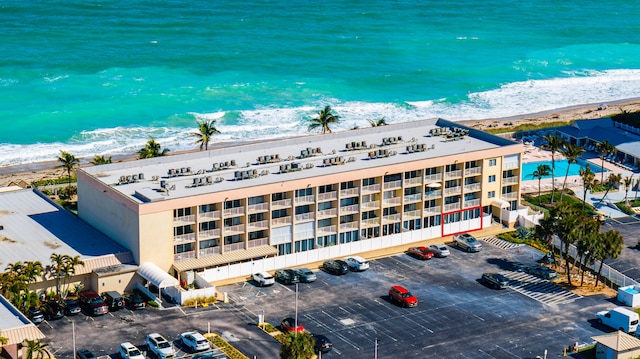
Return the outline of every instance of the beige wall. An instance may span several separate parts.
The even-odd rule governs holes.
[[[91,287],[98,293],[102,293],[106,291],[116,291],[120,293],[124,293],[130,291],[135,287],[135,283],[138,282],[142,283],[135,270],[129,272],[117,273],[110,275],[102,275],[98,276],[97,274],[93,273],[91,277]]]
[[[174,249],[173,228],[173,209],[164,212],[141,215],[140,220],[140,242],[139,246],[140,250],[139,263],[152,262],[167,272],[173,263],[174,258],[173,253]]]

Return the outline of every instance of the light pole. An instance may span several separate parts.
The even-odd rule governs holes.
[[[378,339],[376,335],[374,343],[374,359],[378,359]]]
[[[297,336],[298,328],[298,283],[296,283],[295,286],[295,321],[294,325],[295,331],[295,336]]]

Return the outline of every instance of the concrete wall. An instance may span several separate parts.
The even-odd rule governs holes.
[[[130,271],[132,272],[119,273],[111,275],[103,275],[99,276],[93,273],[91,277],[91,286],[86,289],[92,289],[97,292],[100,293],[107,291],[116,291],[120,293],[128,292],[134,288],[136,282],[142,282],[138,275],[137,277],[136,271]]]

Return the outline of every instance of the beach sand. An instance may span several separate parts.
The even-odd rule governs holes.
[[[496,127],[505,128],[511,128],[523,124],[540,124],[554,122],[601,118],[624,112],[640,112],[640,98],[597,104],[580,105],[547,111],[504,118],[494,118],[478,120],[456,121],[466,126],[483,130]],[[50,161],[0,167],[0,188],[13,184],[22,185],[42,180],[49,180],[67,176],[66,172],[60,168],[56,160]],[[113,162],[136,160],[135,154],[111,157]],[[88,166],[91,159],[82,158],[80,166]],[[183,152],[169,153],[169,155],[179,154]],[[193,152],[199,150],[195,146]]]

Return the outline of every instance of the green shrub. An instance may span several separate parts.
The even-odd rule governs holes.
[[[616,207],[626,214],[629,215],[634,215],[635,213],[632,209],[623,202],[618,202],[614,204],[616,205]]]
[[[151,307],[158,308],[159,306],[159,305],[156,301],[152,300],[151,300],[147,302],[147,305]]]
[[[218,335],[214,335],[208,340],[216,347],[224,353],[228,358],[233,359],[250,359],[243,354],[237,349],[223,339]]]

